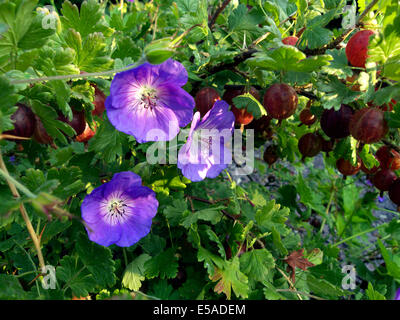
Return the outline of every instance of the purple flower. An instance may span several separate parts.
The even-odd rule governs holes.
[[[394,300],[400,300],[400,288],[399,288],[396,293]]]
[[[110,94],[107,98],[105,104],[108,118],[117,130],[134,136],[139,143],[150,141],[168,141],[172,139],[178,134],[180,127],[184,127],[189,124],[193,117],[193,111],[195,104],[193,97],[181,88],[188,81],[188,74],[182,63],[169,59],[158,65],[153,65],[147,62],[135,68],[116,74],[111,83]]]
[[[228,163],[230,163],[232,158],[231,149],[225,145],[230,142],[232,135],[235,119],[234,114],[229,110],[229,106],[224,100],[218,100],[214,105],[200,121],[200,113],[196,112],[193,119],[187,141],[184,146],[180,149],[178,156],[178,168],[181,169],[183,175],[192,181],[200,181],[206,178],[214,178],[218,176],[222,170],[226,168]]]
[[[141,177],[130,171],[116,173],[110,181],[100,186],[86,196],[81,206],[82,217],[90,240],[104,246],[115,244],[122,247],[127,247],[133,245],[149,233],[152,222],[152,218],[156,215],[158,206],[154,191],[141,185]]]
[[[378,200],[380,204],[381,203],[385,201],[385,200],[384,196],[380,197],[382,196],[378,196]]]

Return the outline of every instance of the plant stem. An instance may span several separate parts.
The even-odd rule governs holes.
[[[6,182],[10,181],[13,185],[30,198],[36,198],[37,196],[30,191],[24,186],[11,176],[6,169],[3,169],[3,166],[0,166],[0,175],[1,175],[8,181]],[[4,167],[5,168],[5,165],[3,161]]]
[[[388,224],[389,223],[384,223],[376,227],[368,229],[353,235],[345,239],[335,243],[333,246],[337,246],[348,241],[360,236],[374,231],[384,226],[387,226]]]
[[[40,245],[40,241],[37,236],[31,222],[25,207],[22,202],[19,207],[22,216],[24,220],[31,238],[36,249],[40,267],[41,271],[45,266],[44,259],[41,250]],[[2,157],[1,150],[0,151],[0,169],[3,171],[1,172],[6,174],[6,180],[12,193],[15,198],[20,198],[20,195],[15,185],[16,179],[10,179],[11,177],[9,174]],[[27,190],[28,190],[24,187]]]
[[[27,79],[23,79],[11,80],[10,83],[13,84],[34,83],[46,81],[62,80],[77,79],[92,77],[95,77],[111,75],[120,72],[128,70],[133,68],[139,64],[143,62],[141,58],[137,63],[128,66],[124,68],[105,71],[100,72],[88,73],[81,74],[65,75],[59,75],[55,76],[43,77]]]

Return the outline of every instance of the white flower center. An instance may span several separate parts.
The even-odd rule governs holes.
[[[148,109],[148,108],[151,110],[156,107],[158,99],[158,94],[157,89],[145,86],[143,87],[142,87],[139,93],[139,96],[140,104],[143,108]]]
[[[118,196],[114,195],[102,203],[103,218],[106,223],[113,226],[119,223],[123,223],[130,217],[132,213],[131,208],[133,204],[127,199],[122,196]]]

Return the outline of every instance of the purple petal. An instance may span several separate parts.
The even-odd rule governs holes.
[[[151,141],[168,141],[174,138],[178,134],[180,129],[177,117],[174,112],[170,109],[162,107],[156,107],[152,110],[143,108],[137,108],[132,110],[128,109],[116,109],[108,107],[108,102],[106,99],[106,105],[107,115],[111,123],[120,131],[130,135],[134,136],[139,143]]]
[[[400,288],[399,288],[396,293],[394,300],[400,300]]]
[[[183,175],[188,179],[194,182],[201,181],[205,179],[207,174],[208,166],[205,164],[193,164],[189,163],[184,165],[180,164],[178,159],[178,168],[181,169]]]
[[[187,83],[188,79],[188,74],[184,66],[180,62],[170,59],[169,59],[156,67],[159,67],[159,78],[157,82],[158,84],[165,83],[172,83],[176,86],[182,87]]]
[[[132,208],[133,215],[121,226],[123,230],[121,237],[116,244],[120,246],[130,246],[138,241],[149,233],[152,225],[152,220],[157,213],[158,201],[156,200],[154,191],[146,187],[138,187],[134,186],[126,190],[126,194],[134,196]]]
[[[206,113],[201,122],[198,128],[211,129],[217,129],[219,130],[228,129],[232,130],[234,127],[235,118],[233,112],[229,111],[229,105],[223,100],[219,100],[214,103],[212,108]]]
[[[181,88],[176,86],[175,84],[166,84],[158,88],[160,91],[160,103],[162,106],[173,110],[179,121],[179,126],[184,127],[188,125],[192,121],[193,117],[193,111],[195,104],[194,98],[191,95]]]
[[[103,194],[106,199],[111,195],[109,194],[115,193],[117,192],[121,194],[125,189],[128,186],[141,186],[142,184],[141,177],[138,175],[130,171],[123,171],[125,172],[116,173],[111,180],[103,185],[104,189],[104,193]]]

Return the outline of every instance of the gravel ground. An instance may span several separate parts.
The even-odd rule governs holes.
[[[251,175],[233,175],[231,176],[238,185],[247,183],[251,181],[259,183],[273,190],[278,190],[281,185],[280,181],[275,180],[273,174],[268,174],[262,175],[255,170]],[[378,219],[372,223],[371,227],[374,227],[386,222],[390,221],[394,218],[397,218],[395,214],[382,210],[373,210],[373,215]],[[387,192],[381,197],[376,200],[377,207],[396,211],[397,209],[396,205],[389,199]],[[364,187],[362,195],[369,191],[373,191],[374,187],[369,187],[369,182],[365,175],[358,175],[359,178],[356,184]],[[374,260],[365,264],[368,269],[372,271],[373,270],[384,262],[380,255],[377,259]],[[369,247],[372,244],[376,243],[378,233],[376,231],[368,234],[368,242],[365,243],[365,247]],[[314,167],[322,169],[324,168],[324,162],[322,154],[320,154],[314,158]],[[346,246],[346,243],[340,246],[341,249],[340,258],[344,266],[346,263],[346,257],[343,250]],[[282,162],[284,166],[296,173],[296,169],[287,162]],[[326,224],[323,233],[327,235],[328,242],[330,242],[329,237],[330,229]],[[237,166],[233,163],[227,170],[232,174]],[[262,155],[259,150],[255,150],[255,158],[262,159]],[[367,250],[370,252],[375,249],[375,245]],[[308,176],[307,167],[303,175]],[[363,256],[367,256],[367,251],[364,251]]]

